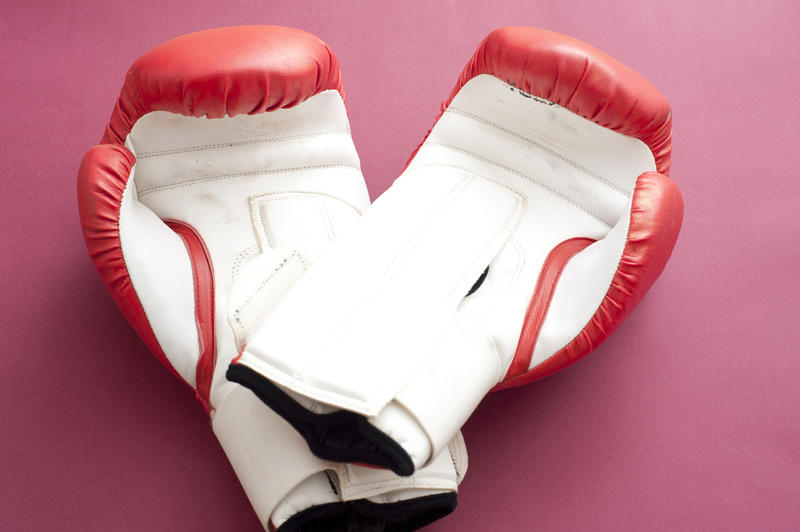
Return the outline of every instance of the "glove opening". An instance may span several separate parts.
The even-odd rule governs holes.
[[[451,513],[457,505],[457,497],[455,493],[443,493],[391,503],[377,503],[367,500],[359,500],[341,503],[332,503],[312,507],[295,515],[274,532],[410,532],[423,527]]]
[[[231,364],[226,373],[227,379],[249,388],[263,402],[292,425],[303,437],[314,454],[323,459],[339,462],[349,462],[370,465],[388,469],[401,476],[408,476],[414,473],[414,465],[408,453],[397,443],[383,432],[369,423],[365,417],[352,412],[342,410],[325,414],[318,414],[310,411],[298,403],[269,380],[246,366]]]

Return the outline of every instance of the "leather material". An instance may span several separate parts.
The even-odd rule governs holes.
[[[511,364],[503,380],[506,382],[526,372],[529,368],[537,338],[551,301],[559,278],[568,261],[576,254],[595,241],[587,238],[572,238],[562,242],[551,250],[544,262],[525,317],[517,349]]]
[[[392,439],[380,463],[400,445],[417,468],[431,460],[491,388],[521,384],[563,368],[598,346],[623,320],[661,272],[675,242],[682,219],[682,200],[676,186],[667,177],[671,153],[671,111],[665,98],[643,78],[604,53],[574,39],[538,29],[513,27],[494,31],[482,43],[462,73],[438,120],[397,181],[376,201],[356,228],[316,263],[257,332],[235,363],[247,370],[231,369],[228,376],[247,373],[250,388],[278,386],[305,398],[315,416],[317,404],[325,403],[327,420],[335,419],[331,407],[359,415]],[[342,426],[325,429],[351,443],[351,449],[369,449],[368,463],[382,439],[365,431],[349,432]],[[308,420],[314,416],[283,411],[284,417]],[[309,442],[316,451],[325,447],[324,439]],[[417,443],[426,437],[430,443],[428,453]],[[360,426],[351,416],[340,415],[353,427]],[[392,466],[401,472],[406,457]],[[265,393],[261,400],[278,408]],[[305,429],[307,439],[317,431]]]
[[[676,184],[664,176],[655,172],[643,173],[637,182],[632,202],[628,232],[623,253],[607,293],[597,310],[589,322],[572,341],[545,361],[521,373],[511,373],[495,389],[503,389],[529,383],[552,374],[572,364],[588,354],[608,338],[632,311],[663,270],[679,235],[683,214],[683,198]],[[521,338],[518,350],[524,352],[532,350],[536,338]]]
[[[165,220],[166,225],[180,236],[184,242],[191,262],[194,285],[196,326],[198,331],[199,353],[196,372],[195,387],[197,397],[209,414],[212,408],[210,394],[214,370],[216,363],[214,303],[214,281],[213,266],[209,252],[202,238],[194,228],[188,224],[175,220]]]
[[[213,29],[183,35],[165,42],[140,57],[129,70],[116,105],[101,142],[122,144],[138,119],[152,111],[166,111],[186,116],[218,118],[243,114],[255,114],[291,107],[324,90],[336,90],[345,98],[337,58],[330,48],[316,36],[300,30],[278,26],[240,26]]]
[[[119,229],[119,216],[123,194],[135,161],[133,154],[123,146],[113,145],[98,145],[90,149],[82,160],[78,174],[77,194],[81,225],[89,254],[98,273],[121,312],[161,363],[186,384],[192,387],[173,367],[158,342],[131,281],[127,266],[123,258]]]
[[[494,30],[480,44],[461,74],[448,99],[443,102],[438,120],[464,85],[478,75],[489,74],[530,95],[536,96],[564,107],[578,115],[619,133],[640,139],[651,149],[656,162],[656,170],[668,177],[671,160],[672,114],[668,101],[656,88],[636,72],[604,52],[588,44],[565,35],[541,29],[521,26],[510,26]]]
[[[152,111],[166,111],[186,116],[217,118],[242,114],[255,114],[293,106],[322,91],[335,90],[345,97],[336,55],[317,37],[301,30],[277,26],[242,26],[212,29],[180,36],[165,42],[140,57],[129,70],[102,140],[103,144],[123,145],[137,120]],[[123,193],[136,158],[125,148],[96,146],[84,158],[78,176],[78,201],[85,240],[95,266],[118,306],[148,347],[166,367],[186,382],[170,364],[158,343],[133,288],[123,259],[119,239],[118,216]]]
[[[291,428],[247,390],[226,380],[223,372],[259,322],[270,313],[293,284],[336,238],[350,230],[370,202],[350,133],[336,58],[324,43],[312,35],[288,28],[252,26],[212,30],[178,37],[143,55],[130,70],[104,138],[108,142],[88,150],[78,174],[78,202],[84,237],[94,265],[119,308],[162,363],[193,389],[211,418],[212,427],[265,528],[292,530],[298,520],[311,529],[326,522],[325,512],[337,513],[336,523],[381,522],[381,510],[399,526],[439,518],[454,509],[457,486],[467,468],[463,440],[457,436],[435,464],[413,477],[402,479],[385,470],[375,471],[348,464],[335,464],[314,457]]]

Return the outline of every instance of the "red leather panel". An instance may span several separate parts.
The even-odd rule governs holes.
[[[574,363],[600,345],[622,322],[633,309],[663,270],[677,239],[683,217],[683,202],[681,194],[674,182],[657,172],[647,172],[639,176],[634,190],[628,235],[621,259],[608,291],[596,312],[580,333],[563,348],[541,364],[523,374],[501,383],[496,389],[502,389],[526,384],[549,375]]]
[[[160,110],[191,116],[216,118],[241,114],[254,114],[293,106],[322,91],[337,90],[344,96],[338,61],[330,48],[316,36],[300,30],[277,26],[240,26],[213,29],[184,35],[165,42],[140,57],[129,70],[102,142],[123,144],[135,121],[148,112]]]
[[[196,370],[196,395],[208,413],[212,410],[210,399],[210,392],[216,361],[215,325],[214,311],[215,300],[213,266],[208,249],[198,232],[189,224],[175,220],[165,220],[166,224],[181,237],[185,245],[191,262],[194,282],[195,312],[199,346],[199,357]]]
[[[103,281],[117,305],[153,353],[178,377],[158,343],[131,282],[122,254],[119,233],[119,212],[123,193],[135,162],[133,154],[122,146],[136,120],[148,112],[159,110],[194,116],[218,117],[260,113],[293,106],[324,90],[337,90],[344,96],[338,62],[330,48],[316,36],[296,29],[276,26],[241,26],[215,29],[184,35],[163,43],[140,57],[129,70],[102,141],[107,144],[94,147],[84,157],[78,175],[78,198],[81,223],[89,253]],[[203,242],[193,229],[178,221],[169,225],[183,238],[191,257],[195,284],[196,312],[201,355],[197,369],[197,395],[208,411],[209,392],[215,364],[213,270]]]
[[[505,27],[493,31],[483,40],[463,71],[449,98],[443,103],[438,119],[462,87],[473,77],[483,74],[490,74],[530,94],[556,103],[593,122],[626,135],[640,139],[650,147],[655,159],[657,171],[664,175],[669,175],[671,148],[671,109],[665,97],[650,83],[631,69],[605,53],[583,42],[561,34],[530,27]]]
[[[571,238],[560,243],[551,250],[544,262],[525,316],[522,329],[515,354],[511,364],[503,381],[507,381],[526,372],[529,368],[533,353],[540,330],[545,318],[559,278],[568,262],[573,256],[587,247],[596,240],[588,238]]]
[[[90,149],[82,160],[78,175],[77,192],[80,221],[89,254],[102,280],[118,307],[148,347],[168,369],[184,382],[165,356],[154,334],[130,279],[122,254],[119,232],[119,216],[121,200],[135,160],[133,154],[123,146],[109,145],[99,145]]]

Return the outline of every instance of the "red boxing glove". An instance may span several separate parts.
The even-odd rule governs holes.
[[[225,380],[224,371],[256,327],[332,241],[351,229],[369,202],[344,107],[342,85],[336,56],[319,38],[299,30],[270,26],[247,26],[203,31],[172,39],[142,56],[131,67],[102,142],[85,155],[77,181],[80,218],[89,253],[102,279],[121,311],[160,361],[193,389],[211,417],[211,425],[265,528],[282,532],[373,527],[412,530],[451,512],[455,505],[456,487],[467,466],[463,443],[458,435],[448,451],[429,468],[410,479],[396,477],[391,472],[323,461],[311,455],[301,437],[246,389]]]
[[[228,378],[249,387],[301,432],[318,456],[379,464],[406,475],[435,458],[489,390],[527,383],[565,367],[594,350],[623,321],[662,271],[676,240],[682,220],[682,197],[668,175],[671,149],[671,110],[662,94],[639,75],[601,51],[569,37],[534,28],[510,27],[494,31],[481,43],[443,107],[441,116],[393,186],[375,202],[353,232],[340,239],[293,289],[255,335],[228,371]]]

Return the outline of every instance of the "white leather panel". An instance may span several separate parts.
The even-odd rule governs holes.
[[[569,343],[585,327],[597,310],[609,289],[626,244],[630,215],[625,214],[607,236],[578,253],[569,261],[564,269],[554,292],[548,312],[541,328],[531,361],[530,368],[544,361]],[[631,212],[629,202],[627,212]]]
[[[265,113],[210,119],[203,117],[190,117],[162,111],[148,113],[136,122],[129,137],[136,151],[138,164],[142,167],[138,185],[140,195],[155,187],[168,186],[183,181],[217,175],[323,165],[342,165],[359,168],[358,158],[350,138],[350,131],[343,103],[338,91],[330,90],[318,94],[292,108]]]
[[[209,251],[214,268],[217,361],[210,402],[217,405],[234,386],[223,377],[228,365],[247,337],[248,331],[277,304],[278,298],[337,235],[351,225],[370,203],[350,134],[346,112],[338,91],[325,91],[292,108],[262,114],[210,119],[156,112],[147,114],[136,123],[126,143],[137,157],[135,180],[136,196],[131,198],[139,210],[150,211],[151,219],[175,219],[190,224],[201,235]],[[179,364],[187,368],[185,378],[193,384],[198,352],[190,268],[186,282],[165,284],[158,270],[147,275],[132,273],[131,278],[143,301],[156,298],[175,300],[169,304],[159,303],[162,313],[155,334],[162,346],[170,343],[170,330],[185,343],[195,339],[192,353],[181,355]],[[128,235],[149,250],[148,262],[156,265],[148,233]],[[273,272],[294,253],[295,259]],[[235,292],[231,298],[232,284],[237,276]],[[122,247],[134,245],[128,237]],[[194,327],[194,334],[186,334],[187,327]],[[185,353],[171,348],[169,353]]]
[[[568,166],[579,172],[585,180],[600,181],[621,192],[630,195],[638,177],[642,172],[655,169],[655,162],[649,147],[639,139],[623,135],[587,120],[554,103],[525,94],[491,75],[485,74],[475,77],[465,84],[448,107],[429,138],[435,141],[448,130],[447,123],[455,119],[454,115],[462,115],[461,124],[465,117],[489,125],[497,131],[495,135],[474,134],[473,130],[463,130],[455,135],[460,146],[477,138],[490,158],[502,164],[508,165],[507,161],[521,158],[530,163],[534,157],[547,160],[563,174]],[[510,145],[497,145],[496,140],[508,136],[517,137],[528,146],[520,151],[509,149]],[[590,195],[574,189],[570,194],[576,203],[584,205],[593,201]]]
[[[520,189],[528,198],[529,208],[513,239],[520,247],[513,253],[524,263],[517,273],[510,273],[510,261],[502,258],[510,249],[504,249],[491,264],[487,278],[480,290],[462,303],[459,314],[471,322],[473,330],[481,330],[493,339],[506,367],[513,357],[526,310],[544,260],[555,245],[569,238],[586,237],[601,241],[574,257],[563,273],[541,332],[532,363],[539,363],[573,338],[591,317],[609,286],[626,238],[630,198],[637,178],[643,172],[655,169],[655,161],[648,147],[642,142],[607,129],[550,102],[531,97],[491,76],[481,75],[468,82],[454,99],[409,167],[442,163],[465,166]],[[610,231],[615,243],[602,243]],[[593,265],[580,267],[590,259]]]
[[[361,209],[334,196],[317,193],[279,192],[255,196],[250,199],[253,221],[261,249],[294,249],[306,265],[312,264],[336,239],[339,228],[349,228],[357,222],[361,214]]]
[[[561,158],[531,148],[532,144],[526,140],[460,114],[448,111],[427,142],[426,147],[440,147],[439,153],[446,151],[459,152],[515,172],[520,178],[532,180],[560,201],[567,201],[610,226],[615,222],[628,197],[623,191],[613,188],[606,183],[567,163]],[[452,142],[464,129],[475,132],[473,136],[459,138],[459,142]],[[416,164],[423,165],[427,157],[422,157]],[[436,162],[441,162],[441,158],[435,157]],[[499,150],[501,157],[494,155]]]
[[[121,200],[119,218],[119,232],[123,258],[133,286],[153,331],[163,351],[178,374],[191,386],[195,385],[197,360],[199,356],[198,335],[195,318],[194,291],[192,269],[187,250],[182,239],[150,210],[136,199],[136,167],[134,166]]]
[[[249,115],[209,119],[205,117],[193,117],[162,111],[151,112],[139,119],[134,126],[134,135],[140,155],[145,157],[171,152],[189,153],[214,146],[258,144],[262,141],[273,141],[298,140],[305,136],[314,136],[327,133],[349,131],[349,124],[341,118],[345,107],[337,90],[329,90],[319,93],[291,108]]]
[[[610,226],[577,205],[541,186],[534,175],[522,175],[508,168],[475,158],[467,154],[425,145],[416,157],[427,161],[433,159],[445,161],[448,165],[467,168],[488,175],[499,182],[515,187],[526,195],[528,207],[512,239],[491,261],[487,277],[479,290],[461,302],[458,312],[464,322],[470,324],[470,328],[492,337],[505,368],[511,363],[525,314],[543,262],[555,245],[578,235],[600,240],[609,232]],[[421,163],[417,168],[427,167]]]
[[[324,256],[291,291],[292,296],[272,314],[248,345],[240,362],[253,368],[277,382],[311,398],[368,415],[377,414],[415,373],[435,344],[465,294],[514,229],[524,210],[524,197],[510,189],[463,169],[433,167],[406,173],[362,219],[351,234],[338,241],[337,246]],[[315,335],[307,335],[306,320],[314,324]],[[387,241],[398,244],[388,247],[382,244]]]
[[[231,286],[226,315],[234,332],[237,354],[244,345],[279,301],[283,298],[289,287],[305,273],[306,265],[299,253],[289,248],[282,252],[260,253],[241,267]]]
[[[261,324],[289,289],[333,242],[339,232],[352,226],[358,219],[360,211],[357,207],[333,196],[316,193],[276,192],[251,197],[249,202],[252,223],[255,229],[260,253],[238,265],[234,265],[235,273],[230,293],[227,315],[235,332],[237,352]]]
[[[317,473],[324,472],[329,464],[310,453],[304,440],[285,420],[265,407],[263,403],[249,390],[237,386],[217,407],[212,419],[212,427],[262,524],[266,523],[281,502],[305,480]],[[336,501],[326,497],[327,482],[323,484],[313,482],[307,486],[321,503]],[[321,486],[320,490],[313,487]]]
[[[457,317],[455,322],[449,327],[431,355],[407,385],[397,395],[395,401],[404,407],[407,412],[413,413],[413,418],[431,442],[432,454],[420,457],[410,456],[416,463],[424,463],[428,456],[437,456],[452,436],[466,421],[488,390],[501,379],[504,368],[491,337],[462,326],[461,320]],[[394,435],[396,441],[400,442],[417,431],[413,425],[403,433],[399,431]],[[385,416],[388,406],[379,415],[377,420],[369,420],[381,429],[380,419]],[[384,430],[389,436],[393,435],[391,430]]]
[[[452,442],[449,451],[412,477],[399,478],[390,472],[325,462],[313,457],[297,432],[264,405],[250,391],[224,380],[224,371],[255,328],[281,300],[288,289],[329,246],[352,227],[369,202],[341,99],[334,90],[316,96],[292,109],[257,115],[210,120],[155,112],[139,120],[126,144],[138,158],[123,200],[120,225],[123,252],[132,280],[159,341],[180,374],[193,386],[198,353],[191,265],[182,240],[158,218],[172,218],[188,223],[200,233],[211,255],[214,270],[216,310],[217,368],[212,389],[212,426],[262,523],[281,524],[298,511],[329,502],[370,497],[376,502],[396,501],[455,489],[466,468],[466,455],[460,434]],[[340,492],[331,489],[331,478]]]

